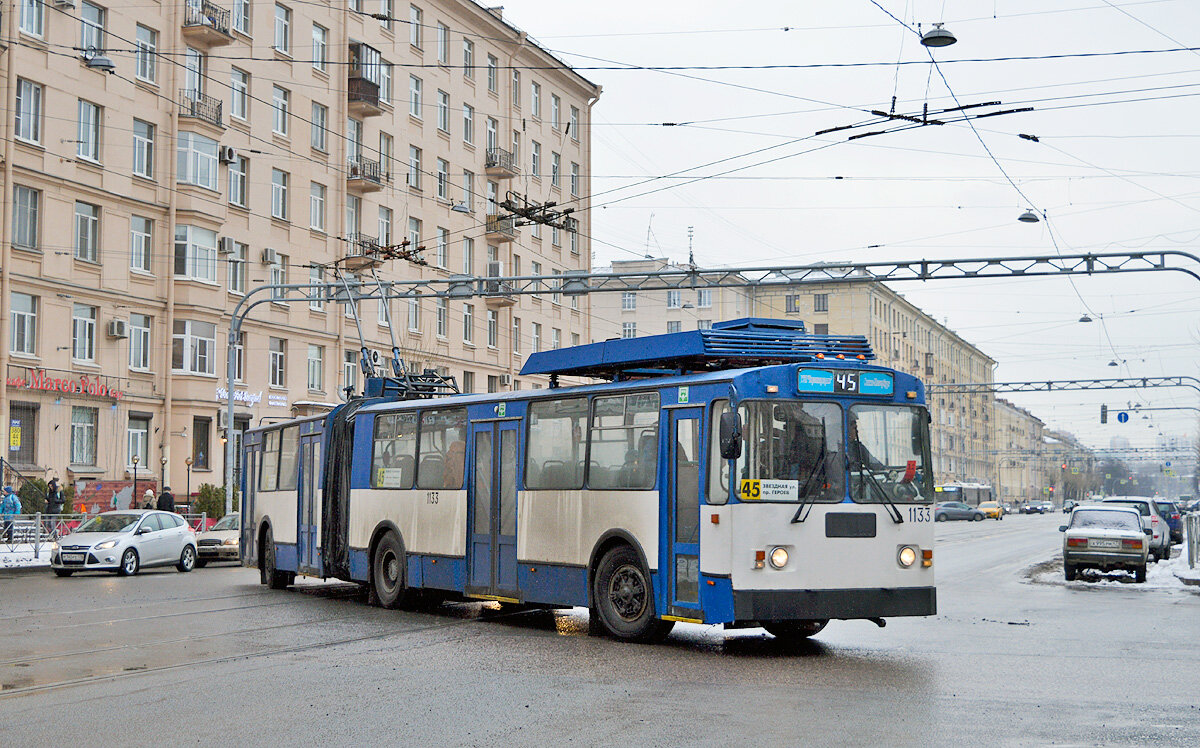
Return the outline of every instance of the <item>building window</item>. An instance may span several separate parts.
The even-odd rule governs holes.
[[[308,344],[307,372],[307,381],[309,390],[319,391],[323,390],[323,354],[324,350],[323,346]]]
[[[667,290],[667,308],[682,308],[681,291],[677,290]]]
[[[490,151],[498,148],[498,121],[491,117],[487,117],[485,127],[485,138],[486,148]]]
[[[466,370],[464,370],[462,374],[461,387],[461,392],[465,394],[470,394],[474,392],[474,372]]]
[[[128,326],[129,330],[129,365],[131,369],[142,370],[149,370],[150,332],[151,318],[147,315],[135,313],[131,313]]]
[[[101,107],[81,99],[78,103],[78,130],[77,155],[81,158],[98,163],[100,154],[100,135]]]
[[[231,116],[243,120],[248,119],[250,74],[234,67],[231,72]]]
[[[532,323],[531,327],[532,329],[531,344],[533,353],[540,352],[541,348],[541,342],[542,334],[541,336],[542,327],[541,323]]]
[[[521,319],[518,317],[514,317],[512,324],[512,351],[515,353],[520,353],[521,349],[521,342],[522,328]]]
[[[86,407],[72,406],[71,413],[71,436],[70,463],[77,465],[96,465],[96,459],[98,409]]]
[[[281,5],[276,4],[275,9],[274,34],[274,41],[273,46],[275,50],[290,55],[291,43],[290,27],[291,25],[291,10]]]
[[[151,265],[152,231],[153,223],[151,219],[135,215],[130,218],[130,268],[150,273]]]
[[[422,232],[422,222],[418,219],[410,216],[408,224],[408,236],[411,246],[419,246]]]
[[[627,292],[622,292],[621,305],[622,310],[632,310],[636,309],[636,292]]]
[[[552,152],[551,171],[551,182],[553,187],[558,188],[560,187],[561,162],[561,155],[556,152]]]
[[[474,202],[473,203],[474,191],[473,187],[474,183],[474,173],[464,170],[463,175],[463,192],[462,201],[468,208],[473,210]]]
[[[498,59],[493,55],[487,54],[487,87],[489,92],[494,93],[498,93]]]
[[[552,328],[552,340],[551,345],[552,349],[557,349],[561,348],[561,330],[558,328]]]
[[[234,375],[235,381],[240,382],[244,381],[244,363],[245,345],[244,340],[245,336],[245,332],[238,332],[236,336],[233,349],[234,363]]]
[[[813,298],[814,306],[814,312],[828,312],[829,294],[814,294]]]
[[[343,361],[343,387],[348,388],[352,391],[357,388],[358,358],[358,354],[353,351],[345,351]]]
[[[325,231],[326,196],[327,192],[326,186],[313,182],[310,185],[310,228],[320,231]]]
[[[422,150],[415,146],[410,145],[408,182],[408,186],[417,189],[421,189],[422,161]]]
[[[276,253],[275,258],[275,262],[271,264],[269,271],[270,283],[274,285],[283,285],[288,283],[289,263],[289,258],[287,255]]]
[[[177,134],[177,180],[181,183],[190,184],[217,191],[217,150],[218,146],[217,141],[195,133],[181,132]]]
[[[209,458],[210,454],[211,428],[212,418],[194,417],[192,427],[193,436],[192,441],[192,469],[199,470],[207,470],[211,467]]]
[[[676,333],[681,332],[681,321],[676,320],[672,321],[668,321],[667,326],[666,333]]]
[[[636,337],[636,322],[622,322],[622,332],[621,337],[625,339]]]
[[[157,41],[158,32],[138,24],[136,28],[136,77],[140,80],[150,83],[156,83]]]
[[[95,205],[77,201],[75,205],[75,223],[74,256],[79,259],[95,262],[98,260],[98,251],[100,207]]]
[[[579,164],[572,162],[570,172],[570,192],[572,196],[578,196],[580,193],[580,173]]]
[[[147,470],[148,460],[148,441],[150,418],[130,416],[127,425],[127,450],[126,465],[138,469]],[[135,456],[138,463],[133,462]],[[135,501],[140,497],[134,497]]]
[[[712,321],[708,319],[701,319],[697,321],[697,330],[707,330],[711,329]]]
[[[39,37],[43,36],[44,28],[44,6],[42,0],[20,0],[20,32]]]
[[[37,297],[23,293],[13,292],[11,296],[11,308],[10,312],[11,324],[10,352],[17,354],[36,355],[37,305]]]
[[[561,101],[558,95],[552,94],[551,97],[551,122],[552,128],[556,130],[561,129]]]
[[[408,330],[411,332],[420,332],[420,304],[419,299],[414,298],[410,298],[408,302],[407,321],[408,319]]]
[[[19,139],[34,143],[40,143],[42,111],[42,87],[38,84],[19,78],[17,85],[16,104],[15,136]],[[38,0],[29,0],[39,4]]]
[[[541,98],[541,87],[539,83],[535,82],[531,82],[531,111],[534,118],[539,118],[540,120],[541,114],[540,104]]]
[[[697,292],[697,306],[700,308],[710,308],[712,305],[712,289],[699,289]]]
[[[322,293],[323,289],[319,287],[310,289],[308,293],[309,301],[309,309],[316,311],[324,311],[324,305]],[[318,265],[310,265],[310,276],[309,281],[310,285],[319,286],[324,285],[324,268]]]
[[[463,42],[463,68],[464,76],[469,79],[473,79],[474,75],[474,43],[470,40],[464,37]]]
[[[188,225],[176,226],[174,270],[176,276],[188,279],[216,283],[216,258],[217,254],[216,241],[216,231]]]
[[[269,342],[269,384],[273,387],[284,387],[286,383],[286,373],[285,369],[286,355],[286,341],[280,338],[270,337]]]
[[[228,167],[229,201],[233,205],[245,208],[248,204],[248,159],[238,155]]]
[[[450,103],[449,94],[444,91],[440,90],[437,93],[437,125],[439,130],[445,132],[449,133],[450,111]]]
[[[422,90],[423,84],[421,79],[415,76],[410,76],[410,115],[419,119],[422,118]]]
[[[312,105],[312,125],[310,141],[311,147],[323,152],[327,150],[327,141],[328,109],[326,106],[314,102]]]
[[[418,49],[422,48],[423,18],[423,13],[421,9],[413,5],[410,5],[410,44]]]
[[[28,249],[34,249],[38,248],[40,203],[41,193],[34,189],[19,185],[14,185],[14,209],[13,246]]]
[[[473,274],[474,266],[474,239],[470,237],[464,237],[462,243],[463,273],[469,275]],[[489,256],[494,248],[489,246]]]
[[[204,92],[206,83],[205,68],[206,59],[204,53],[191,47],[186,47],[184,55],[184,84],[188,97],[192,98]]]
[[[317,24],[313,24],[312,31],[312,65],[315,70],[325,72],[327,67],[328,32],[326,28]]]
[[[829,335],[829,327],[828,323],[814,323],[814,333],[818,335]]]
[[[284,136],[288,135],[289,124],[290,92],[286,89],[279,86],[273,86],[273,132]]]
[[[574,106],[570,106],[570,118],[568,124],[568,129],[572,140],[579,142],[579,118],[580,110]]]
[[[488,347],[494,349],[498,347],[498,312],[495,310],[487,310],[486,316],[487,332],[487,343]]]
[[[448,300],[445,298],[438,298],[436,302],[436,335],[440,338],[446,338],[448,329]]]
[[[392,242],[393,210],[390,208],[379,206],[378,221],[378,241],[381,246],[390,246]]]
[[[463,341],[467,344],[473,344],[474,308],[473,304],[464,304],[463,323]]]
[[[800,295],[796,294],[790,294],[785,297],[785,313],[792,314],[800,313]]]
[[[233,30],[249,36],[251,6],[251,0],[233,0],[232,21]]]
[[[536,179],[541,179],[541,144],[537,141],[531,141],[531,176]]]
[[[272,169],[272,182],[271,191],[272,201],[271,214],[274,219],[288,220],[289,216],[288,203],[288,191],[290,175],[286,172],[276,169]]]
[[[435,266],[448,270],[449,240],[449,233],[448,229],[442,227],[438,227],[437,232],[436,259]]]
[[[85,51],[92,50],[99,52],[105,50],[105,10],[91,3],[84,1],[81,6],[80,16],[81,22],[80,48]]]
[[[228,283],[229,291],[240,294],[244,294],[246,290],[247,274],[246,262],[248,251],[248,244],[234,241],[228,260]]]
[[[437,62],[444,65],[448,63],[450,40],[450,35],[449,28],[443,23],[439,22],[437,25]]]
[[[77,361],[94,362],[95,358],[95,339],[97,315],[97,308],[92,306],[74,303],[72,321],[72,358]]]
[[[511,89],[511,98],[512,106],[519,109],[521,106],[521,81],[520,70],[512,70]]]
[[[437,199],[445,201],[449,201],[449,163],[444,159],[438,158],[436,175],[437,181]]]
[[[474,144],[474,108],[468,104],[463,104],[463,139],[466,144]]]

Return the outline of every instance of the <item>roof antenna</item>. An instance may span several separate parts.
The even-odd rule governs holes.
[[[693,246],[694,226],[687,226],[688,237],[689,257],[688,261],[689,265],[692,269],[695,269]]]

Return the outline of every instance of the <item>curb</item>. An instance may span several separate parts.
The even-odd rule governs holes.
[[[52,569],[49,564],[43,565],[30,565],[8,566],[0,566],[0,579],[10,574],[19,574],[21,575],[39,571],[44,572],[48,572]]]
[[[1176,578],[1186,585],[1193,586],[1200,586],[1200,578],[1194,578],[1181,576],[1179,573],[1175,573]]]

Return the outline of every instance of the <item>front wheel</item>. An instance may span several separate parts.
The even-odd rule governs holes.
[[[118,569],[118,574],[122,576],[130,576],[136,574],[139,568],[140,562],[137,552],[132,548],[127,548],[122,555],[120,565]]]
[[[600,562],[594,579],[593,598],[596,613],[602,626],[615,638],[628,641],[649,642],[664,639],[673,627],[673,622],[659,620],[655,612],[652,586],[649,575],[643,567],[637,554],[630,546],[619,546],[608,551]]]
[[[972,521],[983,521],[985,518],[983,514],[981,513],[977,513],[972,517]]]
[[[947,520],[947,516],[943,513],[939,514],[935,514],[935,521],[940,522],[946,521]]]
[[[762,626],[776,638],[786,641],[794,641],[809,638],[823,630],[828,625],[828,619],[815,619],[811,620],[789,621],[767,623]]]
[[[183,550],[176,566],[177,570],[184,573],[190,572],[197,562],[196,551],[193,546],[187,545]]]

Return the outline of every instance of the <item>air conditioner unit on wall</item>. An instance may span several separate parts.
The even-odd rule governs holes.
[[[234,241],[232,237],[224,236],[225,237],[220,237],[218,245],[218,252],[221,254],[232,254],[234,249]]]
[[[237,152],[233,147],[227,146],[219,146],[219,160],[221,163],[230,164],[235,162],[237,158]]]
[[[276,251],[271,248],[267,248],[262,251],[261,259],[262,263],[268,265],[272,265],[276,264],[278,257]]]
[[[127,322],[125,319],[115,318],[108,321],[107,334],[110,338],[128,338]]]
[[[512,380],[511,375],[507,374],[501,374],[499,377],[499,384],[502,386],[511,386]]]

